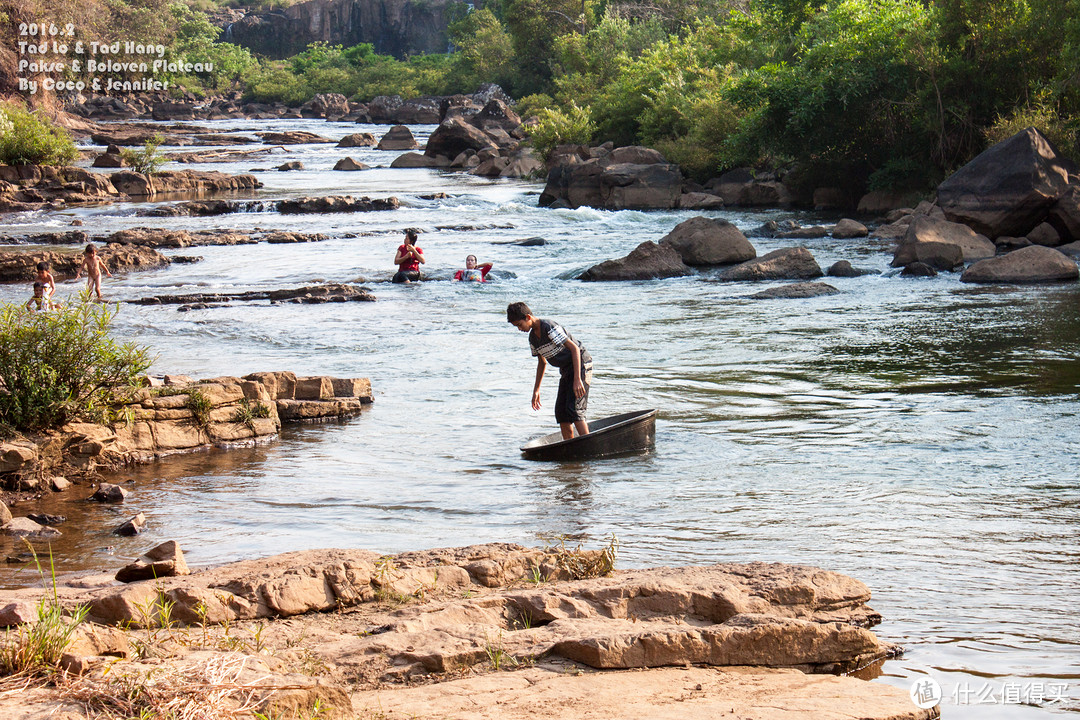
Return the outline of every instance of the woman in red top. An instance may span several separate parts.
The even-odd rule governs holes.
[[[416,246],[417,234],[415,230],[409,229],[405,231],[405,242],[399,246],[394,261],[400,268],[391,280],[395,283],[407,283],[421,280],[421,274],[419,270],[419,265],[426,262],[422,249]]]

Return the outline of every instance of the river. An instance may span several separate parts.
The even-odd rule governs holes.
[[[911,280],[889,274],[890,243],[871,239],[789,241],[751,237],[759,254],[795,244],[808,246],[824,269],[841,258],[881,274],[829,280],[842,294],[802,300],[750,300],[745,296],[774,284],[720,283],[711,275],[648,282],[581,283],[572,274],[666,234],[676,223],[698,214],[723,217],[748,232],[768,220],[835,221],[794,211],[636,212],[537,208],[542,184],[388,166],[397,153],[309,144],[259,160],[195,167],[236,173],[262,168],[260,200],[313,194],[396,195],[403,207],[394,212],[288,216],[257,212],[209,218],[141,218],[130,203],[18,217],[4,234],[65,229],[77,217],[91,235],[129,227],[276,229],[325,233],[330,239],[311,244],[186,248],[165,254],[200,255],[203,261],[105,280],[107,297],[118,301],[152,294],[279,288],[324,281],[359,282],[371,288],[378,302],[314,305],[245,304],[179,313],[174,306],[121,305],[115,329],[156,351],[155,371],[206,377],[272,370],[371,378],[376,402],[361,416],[345,423],[287,429],[276,442],[260,447],[171,458],[121,475],[135,482],[122,509],[52,499],[49,507],[70,516],[54,549],[59,570],[117,567],[159,541],[177,539],[195,566],[318,547],[355,547],[387,552],[501,540],[536,545],[555,535],[595,548],[618,536],[621,567],[761,560],[817,565],[867,582],[885,619],[875,632],[908,650],[876,680],[905,688],[928,676],[942,685],[946,718],[1026,718],[1080,712],[1080,627],[1075,606],[1080,593],[1080,498],[1076,440],[1080,407],[1080,285],[1010,288],[961,285],[955,273]],[[526,337],[505,322],[505,305],[518,299],[565,325],[595,358],[591,418],[642,408],[659,409],[655,454],[559,465],[524,461],[517,450],[526,439],[555,430],[551,413],[557,378],[549,372],[539,413],[528,407],[534,368]],[[433,281],[407,286],[391,285],[392,259],[405,227],[417,227]],[[387,128],[310,120],[264,121],[205,122],[217,132],[306,129],[329,137]],[[470,252],[495,265],[498,281],[485,285],[444,282]],[[117,538],[108,531],[137,510],[148,514],[148,530],[137,538]],[[333,172],[332,165],[345,154],[376,168],[360,172]],[[8,566],[0,582],[31,583],[33,576]],[[29,288],[4,285],[0,298],[24,302]],[[286,159],[303,161],[303,171],[273,172]],[[543,246],[503,244],[529,237],[545,237]],[[421,144],[433,126],[417,126]],[[80,286],[61,283],[61,297]]]

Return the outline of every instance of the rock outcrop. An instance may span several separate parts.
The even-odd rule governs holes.
[[[312,43],[318,42],[349,47],[365,43],[371,43],[377,53],[392,55],[400,59],[414,55],[446,53],[448,45],[446,30],[448,19],[446,12],[452,0],[427,0],[421,3],[402,0],[308,0],[278,10],[256,13],[249,13],[226,27],[222,39],[247,48],[258,54],[274,58],[285,58],[304,51]]]
[[[584,205],[606,209],[672,209],[677,207],[682,193],[683,180],[678,166],[667,162],[658,152],[647,148],[628,147],[616,149],[604,156],[581,161],[572,156],[563,156],[567,161],[552,167],[548,175],[546,186],[538,201],[541,206],[576,207]]]
[[[0,253],[0,282],[13,282],[32,281],[36,273],[36,263],[43,261],[48,262],[53,275],[59,279],[73,277],[82,259],[81,254],[50,251],[9,251]],[[99,248],[99,255],[112,272],[123,272],[153,269],[168,266],[170,259],[151,248],[126,245],[118,243],[109,243]]]
[[[583,281],[619,281],[655,279],[689,275],[692,271],[684,263],[675,249],[670,245],[659,245],[651,241],[645,241],[623,258],[605,261],[588,269],[578,277]]]
[[[387,555],[361,550],[304,551],[116,586],[106,577],[59,583],[54,593],[64,605],[86,604],[92,619],[69,650],[71,667],[83,672],[97,663],[112,662],[111,674],[139,672],[125,639],[129,633],[147,638],[138,628],[167,608],[171,623],[199,626],[204,648],[257,627],[261,659],[278,667],[275,681],[310,693],[320,689],[285,681],[290,656],[323,668],[320,688],[346,718],[367,708],[479,719],[478,709],[498,705],[502,718],[535,718],[537,702],[545,706],[545,716],[565,720],[595,713],[608,717],[715,717],[738,709],[741,717],[769,720],[790,714],[834,720],[855,716],[872,720],[927,720],[938,715],[913,707],[906,690],[830,674],[870,665],[898,652],[869,630],[881,617],[867,605],[870,589],[854,579],[818,568],[766,563],[730,564],[611,572],[603,551],[528,548],[502,543]],[[8,623],[23,623],[43,589],[5,590],[0,601]],[[154,663],[159,678],[171,671],[193,672],[186,654],[169,653]]]

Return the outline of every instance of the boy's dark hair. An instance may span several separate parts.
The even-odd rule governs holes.
[[[507,310],[507,321],[511,323],[526,319],[529,315],[533,315],[530,309],[524,302],[516,302],[508,305]]]
[[[49,262],[42,261],[37,263],[36,268],[39,271],[45,271],[49,270]]]
[[[410,228],[405,230],[405,236],[407,240],[411,240],[415,242],[418,238],[418,232],[414,229]]]
[[[92,254],[96,254],[97,249],[92,243],[87,245],[84,251],[84,255]]]

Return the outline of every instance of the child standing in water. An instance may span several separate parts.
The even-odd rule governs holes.
[[[540,389],[546,366],[552,364],[560,369],[560,380],[555,409],[555,417],[564,440],[572,438],[576,429],[578,436],[589,434],[589,428],[585,416],[593,368],[592,358],[584,346],[576,342],[570,334],[558,323],[534,316],[528,306],[522,302],[514,302],[507,307],[507,320],[519,330],[528,333],[531,352],[538,360],[532,396],[532,408],[537,411],[541,406]]]
[[[54,308],[50,299],[55,291],[55,281],[49,270],[51,266],[43,261],[36,264],[37,273],[33,286],[33,296],[26,304],[27,310],[45,310]]]
[[[102,259],[98,256],[96,247],[92,244],[88,244],[84,252],[83,259],[78,268],[75,278],[77,280],[85,268],[87,275],[87,286],[96,293],[96,298],[99,302],[102,300],[101,287],[101,271],[103,270],[111,278],[111,273]]]

